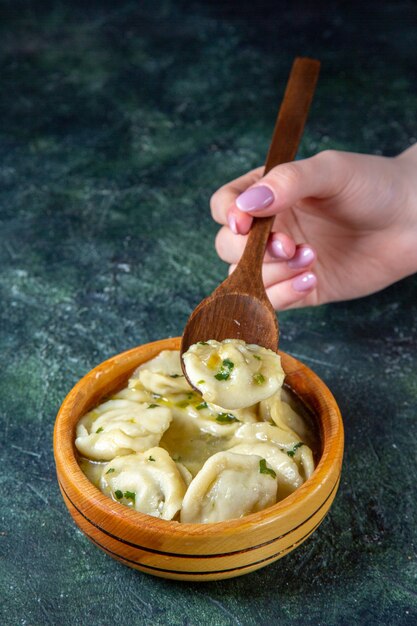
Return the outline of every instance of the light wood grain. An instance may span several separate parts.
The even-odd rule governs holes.
[[[77,462],[74,442],[76,424],[83,414],[111,394],[123,387],[136,367],[166,349],[179,349],[181,338],[171,338],[144,345],[113,357],[92,370],[76,385],[63,402],[56,420],[54,432],[54,451],[58,481],[67,507],[75,522],[91,541],[124,564],[157,576],[187,580],[212,580],[238,576],[262,567],[280,558],[301,544],[320,525],[334,498],[339,484],[343,453],[343,425],[337,404],[327,387],[310,369],[289,355],[281,353],[287,384],[313,413],[320,432],[321,442],[320,460],[314,473],[299,489],[279,503],[267,509],[240,519],[212,524],[183,524],[173,521],[165,521],[133,511],[103,495],[84,475]]]

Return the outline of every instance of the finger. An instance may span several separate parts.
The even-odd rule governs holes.
[[[245,235],[248,234],[252,224],[253,219],[250,215],[240,212],[233,204],[229,210],[228,210],[226,215],[227,223],[231,231],[235,234]]]
[[[235,202],[236,198],[248,188],[259,180],[263,176],[264,167],[259,167],[228,183],[219,188],[212,196],[210,200],[210,205],[213,219],[220,224],[226,224],[227,222],[226,215],[229,208]]]
[[[276,283],[267,288],[266,292],[275,310],[284,310],[290,308],[294,308],[298,306],[312,305],[317,303],[317,296],[316,292],[317,282],[317,276],[312,272],[304,272],[284,281]]]
[[[266,289],[277,283],[287,280],[300,274],[300,271],[307,271],[312,267],[316,259],[316,255],[313,249],[305,243],[297,247],[293,260],[289,262],[279,261],[264,263],[262,267],[262,276],[264,285]],[[236,263],[230,264],[229,273],[232,273],[236,267]]]
[[[294,241],[291,237],[284,233],[280,232],[272,233],[268,241],[267,247],[267,251],[272,258],[283,260],[287,260],[292,259],[296,251],[296,245]]]
[[[280,165],[274,168],[265,176],[238,196],[235,201],[236,208],[241,212],[263,217],[273,215],[292,207],[305,198],[329,198],[345,187],[351,177],[351,160],[343,152],[329,151],[324,151],[310,158]]]
[[[223,226],[217,234],[215,242],[216,251],[222,260],[230,264],[237,263],[241,257],[245,248],[248,236],[246,235],[235,235],[230,228]],[[296,244],[291,238],[283,233],[273,233],[271,244],[268,244],[264,259],[265,263],[276,262],[279,260],[290,260],[296,254]],[[280,243],[282,240],[282,246]]]

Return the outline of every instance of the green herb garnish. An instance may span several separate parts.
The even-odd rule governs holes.
[[[149,404],[147,408],[151,409],[159,407],[158,406],[158,405],[154,403],[150,404]]]
[[[196,384],[198,385],[206,383],[205,382],[205,380],[198,380]]]
[[[261,459],[259,463],[259,470],[261,474],[265,474],[269,475],[273,478],[276,478],[276,472],[272,469],[268,467],[265,459]]]
[[[198,344],[201,345],[209,345],[208,342],[204,341],[199,341]]]
[[[206,408],[208,407],[207,402],[203,402],[199,404],[196,407],[197,410],[201,410]]]
[[[261,361],[261,357],[255,354],[251,355],[254,356],[252,357],[258,360]]]
[[[295,454],[297,449],[304,445],[302,442],[295,443],[292,449],[287,451],[287,455],[291,457],[294,457]]]
[[[123,496],[123,492],[121,490],[117,490],[113,493],[115,493],[116,498],[120,500]]]
[[[109,474],[115,472],[115,468],[109,468],[106,473],[107,474]]]
[[[148,462],[149,461],[155,462],[157,460],[151,456],[149,456],[148,458]]]
[[[234,367],[234,363],[230,360],[226,358],[222,361],[222,365],[219,371],[214,377],[218,380],[225,380],[229,379],[231,372],[232,371]]]
[[[264,384],[266,380],[262,373],[255,373],[252,378],[255,384],[260,385]]]
[[[240,421],[233,414],[229,413],[221,413],[217,415],[216,420],[218,422],[223,424],[227,424]]]
[[[133,492],[127,491],[123,494],[125,499],[129,499],[132,500],[133,504],[135,504],[135,500],[136,496],[135,492]]]
[[[176,378],[183,377],[183,375],[177,374],[170,374],[169,376],[172,378]]]
[[[103,427],[99,427],[96,432],[96,434],[97,434],[103,431]]]

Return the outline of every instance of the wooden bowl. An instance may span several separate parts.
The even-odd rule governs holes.
[[[122,388],[138,365],[149,360],[165,349],[179,349],[181,338],[170,338],[143,345],[113,357],[98,366],[81,379],[64,400],[57,417],[54,432],[54,452],[59,485],[66,504],[75,522],[93,543],[124,564],[150,574],[166,578],[199,581],[221,579],[242,575],[267,565],[282,557],[302,543],[318,527],[332,504],[339,485],[343,453],[344,436],[341,415],[335,400],[326,386],[310,369],[289,355],[281,353],[283,367],[286,373],[286,384],[311,411],[317,423],[321,441],[318,464],[312,476],[292,494],[272,507],[239,519],[209,524],[184,524],[174,521],[166,521],[139,513],[106,497],[85,477],[77,462],[74,442],[76,425],[80,417],[106,397]]]

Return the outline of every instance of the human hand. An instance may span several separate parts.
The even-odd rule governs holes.
[[[375,292],[404,277],[417,271],[417,145],[397,157],[391,158],[334,151],[325,151],[307,159],[277,166],[262,178],[263,168],[253,170],[220,188],[211,198],[212,215],[217,222],[223,225],[216,238],[216,248],[220,257],[229,264],[232,272],[242,254],[253,217],[276,216],[268,244],[263,267],[263,279],[269,299],[277,310],[355,298]]]

